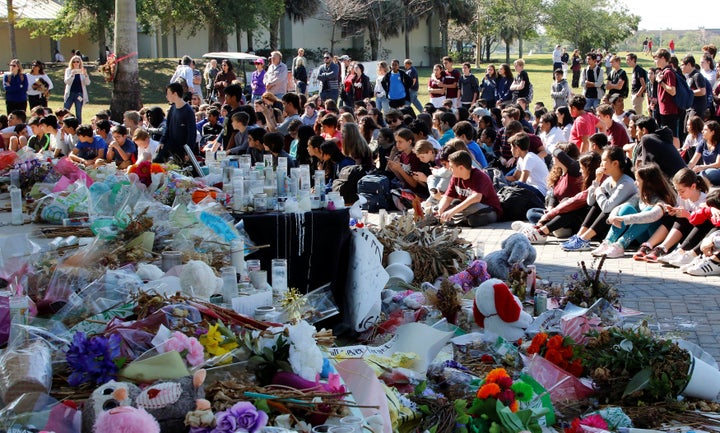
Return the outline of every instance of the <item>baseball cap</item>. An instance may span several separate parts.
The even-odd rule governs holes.
[[[257,64],[264,65],[265,63],[264,59],[257,59],[252,63]]]
[[[554,73],[558,74],[557,73],[563,74],[563,70],[558,68],[559,69],[555,69],[554,72]]]
[[[339,60],[342,61],[350,60],[350,57],[347,55],[343,55],[339,57]]]
[[[483,108],[477,108],[471,113],[474,115],[480,117],[487,115],[490,115],[490,113],[487,109]]]

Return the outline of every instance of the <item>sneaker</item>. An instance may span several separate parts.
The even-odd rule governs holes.
[[[711,257],[706,257],[696,265],[687,269],[685,273],[695,276],[705,276],[720,275],[720,263],[714,262]]]
[[[659,245],[654,248],[645,256],[645,260],[650,263],[657,263],[659,258],[663,256],[667,255],[667,251],[664,246]]]
[[[605,252],[605,256],[608,258],[620,258],[624,257],[625,251],[624,247],[618,243],[611,243]]]
[[[633,255],[633,259],[637,261],[641,261],[646,260],[647,255],[654,249],[649,245],[647,243],[643,243],[638,251]]]
[[[672,261],[676,260],[684,254],[685,254],[685,252],[679,248],[676,248],[676,249],[669,253],[662,256],[658,257],[658,262],[666,264],[670,264]]]
[[[567,245],[568,245],[572,242],[576,242],[575,239],[578,238],[578,235],[572,235],[565,241],[560,244],[561,248],[563,248]]]
[[[565,251],[590,251],[592,248],[589,241],[584,240],[578,236],[575,236],[568,241],[562,244],[561,248]]]
[[[700,255],[701,256],[694,256],[691,261],[683,265],[679,266],[680,271],[685,272],[689,269],[695,267],[699,264],[704,261],[704,256]]]
[[[606,254],[606,252],[610,244],[607,240],[603,240],[597,248],[591,251],[591,255],[595,257],[600,257]]]
[[[536,245],[545,244],[547,241],[547,236],[542,233],[537,229],[533,227],[529,227],[521,232],[527,237],[531,244]]]
[[[523,231],[528,229],[529,228],[534,228],[534,225],[528,222],[522,221],[513,221],[511,225],[512,230],[516,231],[517,232],[523,232]]]
[[[693,251],[684,251],[686,252],[678,253],[677,257],[673,259],[668,261],[667,263],[672,266],[681,268],[686,265],[690,264],[696,257]]]

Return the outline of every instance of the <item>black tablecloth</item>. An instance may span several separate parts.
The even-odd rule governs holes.
[[[347,209],[330,211],[321,210],[298,214],[271,213],[259,214],[234,214],[236,221],[243,220],[245,229],[251,240],[257,245],[269,244],[270,248],[263,248],[247,256],[245,260],[260,259],[262,269],[267,270],[269,279],[271,260],[275,258],[288,259],[288,287],[295,287],[303,294],[330,282],[338,305],[342,305],[344,301],[343,289],[346,282],[350,245],[349,213]]]

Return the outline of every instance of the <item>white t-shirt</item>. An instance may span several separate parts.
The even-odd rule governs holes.
[[[566,142],[567,140],[564,133],[560,128],[556,126],[546,133],[547,132],[541,132],[539,135],[548,154],[552,154],[557,144],[562,142]]]
[[[529,175],[524,183],[534,187],[540,191],[544,196],[547,192],[547,178],[549,173],[547,166],[543,160],[534,153],[528,152],[525,156],[518,159],[516,171],[528,171]]]

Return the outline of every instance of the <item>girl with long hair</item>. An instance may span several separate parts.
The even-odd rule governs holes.
[[[69,110],[74,104],[76,117],[82,125],[82,108],[84,104],[89,102],[87,87],[91,82],[87,70],[84,68],[82,58],[76,54],[70,60],[64,74],[65,89],[64,94],[64,109]]]
[[[512,100],[512,93],[510,87],[514,80],[513,74],[511,69],[509,65],[504,63],[500,67],[498,71],[497,88],[496,98],[498,104]]]

